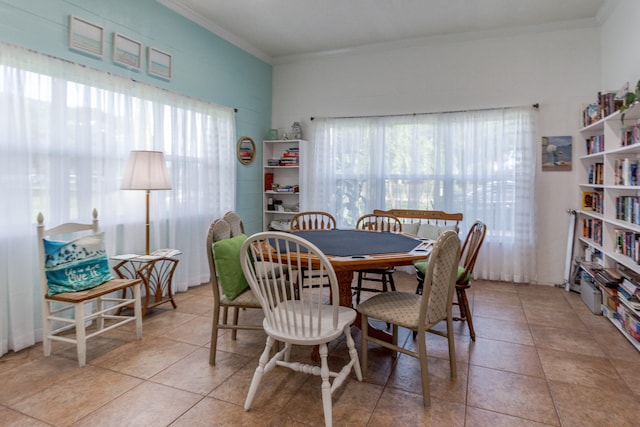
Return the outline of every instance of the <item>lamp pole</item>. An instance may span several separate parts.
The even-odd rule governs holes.
[[[146,227],[146,250],[145,254],[148,255],[150,254],[150,217],[149,213],[150,197],[150,191],[148,188],[146,191],[146,223],[145,221]]]

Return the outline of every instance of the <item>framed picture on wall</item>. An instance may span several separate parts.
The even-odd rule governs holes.
[[[103,27],[78,17],[71,15],[69,22],[69,47],[74,50],[97,57],[102,58],[104,53],[104,31]]]
[[[118,33],[114,33],[113,42],[113,61],[128,68],[139,70],[141,66],[142,44],[139,42],[128,37]]]
[[[541,146],[542,150],[542,171],[571,171],[572,167],[572,136],[550,136],[548,137],[542,137],[542,142]]]
[[[148,47],[148,74],[165,79],[170,80],[172,76],[172,56],[169,54],[152,47]]]

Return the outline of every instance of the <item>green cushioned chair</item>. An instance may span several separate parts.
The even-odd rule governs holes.
[[[460,317],[454,317],[453,320],[462,321],[466,321],[468,325],[471,338],[475,341],[475,331],[473,325],[472,316],[467,296],[466,291],[470,286],[470,282],[477,257],[485,237],[486,233],[486,225],[480,221],[476,221],[468,232],[461,250],[460,264],[458,268],[456,280],[456,292],[460,313]],[[416,275],[418,282],[416,293],[421,295],[423,286],[425,274],[428,265],[428,261],[413,263],[416,270]]]
[[[214,300],[210,355],[209,363],[215,366],[218,334],[218,329],[231,329],[231,339],[235,341],[238,329],[249,330],[263,330],[262,323],[253,324],[239,323],[239,313],[241,309],[261,309],[260,303],[249,287],[240,265],[240,248],[245,239],[243,224],[234,212],[235,222],[228,212],[223,219],[216,219],[210,224],[206,241],[206,249],[210,272]],[[228,322],[228,309],[232,310],[232,321]]]

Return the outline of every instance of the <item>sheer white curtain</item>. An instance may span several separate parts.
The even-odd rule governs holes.
[[[42,211],[47,226],[69,221],[90,221],[93,207],[98,209],[101,230],[105,231],[108,254],[141,253],[144,249],[145,196],[143,191],[120,191],[120,181],[130,150],[159,150],[165,153],[173,190],[151,192],[151,248],[177,248],[183,252],[174,280],[176,291],[208,281],[208,268],[203,243],[209,221],[235,207],[235,123],[233,109],[207,103],[66,62],[10,45],[0,45],[0,167],[0,204],[3,214],[0,223],[0,354],[26,347],[41,339],[41,326],[36,231],[36,214]]]
[[[536,283],[535,228],[536,113],[534,109],[523,107],[437,114],[381,117],[321,119],[313,120],[308,155],[301,155],[303,176],[301,210],[324,210],[334,213],[341,227],[353,226],[358,217],[375,209],[406,208],[462,212],[465,218],[461,228],[462,238],[475,219],[487,223],[488,233],[474,272],[477,278],[494,280]]]

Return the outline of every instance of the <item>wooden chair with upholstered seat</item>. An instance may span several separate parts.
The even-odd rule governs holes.
[[[40,289],[42,308],[43,336],[43,346],[45,358],[51,354],[53,340],[76,344],[79,367],[85,366],[87,340],[130,322],[135,322],[136,339],[142,339],[141,279],[113,279],[110,273],[102,233],[98,232],[98,213],[94,208],[92,223],[67,223],[46,229],[44,223],[44,216],[39,212],[37,219],[37,230],[40,266]],[[117,297],[118,294],[131,288],[131,297]],[[118,314],[123,307],[133,307],[129,314]],[[74,236],[78,236],[70,241],[51,240],[51,237],[67,239]],[[75,334],[63,333],[71,329],[75,329]]]
[[[460,264],[457,269],[456,282],[456,291],[458,304],[460,313],[460,317],[454,317],[453,320],[460,321],[466,321],[468,326],[470,335],[473,341],[475,341],[475,333],[471,311],[466,293],[466,290],[470,288],[470,281],[472,277],[475,264],[486,234],[486,227],[484,223],[480,221],[476,221],[471,227],[466,237],[461,251]],[[428,262],[420,262],[414,264],[416,271],[416,275],[418,282],[416,293],[421,293],[423,288],[424,276]]]
[[[227,212],[226,217],[231,219],[231,224],[223,218],[215,220],[210,224],[206,240],[206,250],[210,271],[210,277],[214,299],[210,354],[209,363],[215,365],[217,346],[218,332],[221,328],[231,330],[231,337],[235,342],[238,330],[262,330],[262,325],[250,323],[244,324],[239,324],[239,309],[261,309],[260,304],[251,289],[247,288],[232,299],[226,297],[222,281],[227,280],[232,281],[246,280],[240,271],[242,278],[229,276],[224,278],[220,277],[219,261],[217,267],[215,257],[215,250],[216,242],[229,241],[233,238],[239,239],[235,244],[237,248],[237,268],[240,268],[239,259],[239,247],[242,242],[244,228],[241,222],[235,221],[234,216]],[[228,309],[232,309],[232,322],[228,320]],[[217,244],[219,250],[221,244]]]
[[[375,295],[362,303],[356,308],[362,317],[361,322],[362,351],[361,351],[363,375],[366,379],[367,369],[367,355],[369,343],[374,343],[389,349],[417,358],[420,364],[424,407],[429,408],[430,398],[426,341],[426,331],[443,336],[448,339],[450,369],[450,378],[456,378],[456,364],[454,338],[452,323],[452,302],[455,285],[455,280],[460,251],[460,242],[456,233],[448,229],[438,238],[429,257],[429,263],[425,273],[424,288],[422,295],[404,292],[388,292]],[[368,329],[368,318],[375,318],[392,325],[392,343],[369,336]],[[398,345],[398,332],[400,326],[413,331],[417,334],[417,351],[409,350]],[[442,321],[446,321],[446,332],[431,329]]]
[[[361,294],[362,291],[371,292],[387,292],[389,286],[392,291],[396,291],[393,275],[395,268],[390,267],[386,268],[366,269],[357,271],[357,284],[354,288],[356,299],[356,305],[360,304]],[[377,213],[379,214],[367,214],[360,217],[356,223],[356,229],[366,230],[380,232],[387,232],[398,233],[402,232],[402,222],[396,217],[389,214]],[[381,288],[363,287],[363,281],[381,283]]]
[[[337,277],[329,260],[316,246],[294,234],[281,232],[262,232],[249,237],[243,245],[241,255],[242,268],[252,290],[260,302],[264,313],[264,329],[267,334],[267,341],[256,368],[245,402],[245,410],[249,410],[264,375],[277,367],[285,367],[292,370],[321,377],[322,403],[326,427],[332,425],[332,395],[345,381],[353,368],[358,380],[362,379],[358,355],[351,333],[351,326],[357,316],[354,308],[339,306],[339,289]],[[334,297],[329,302],[320,288],[301,289],[301,280],[277,274],[281,269],[301,274],[303,264],[308,271],[312,269],[327,277]],[[339,370],[330,371],[328,363],[328,344],[344,335],[348,351],[348,359]],[[305,359],[298,362],[290,361],[293,345],[314,347],[319,346],[320,366],[311,364]],[[284,348],[278,350],[278,343],[284,343]],[[271,357],[274,345],[278,351]]]

